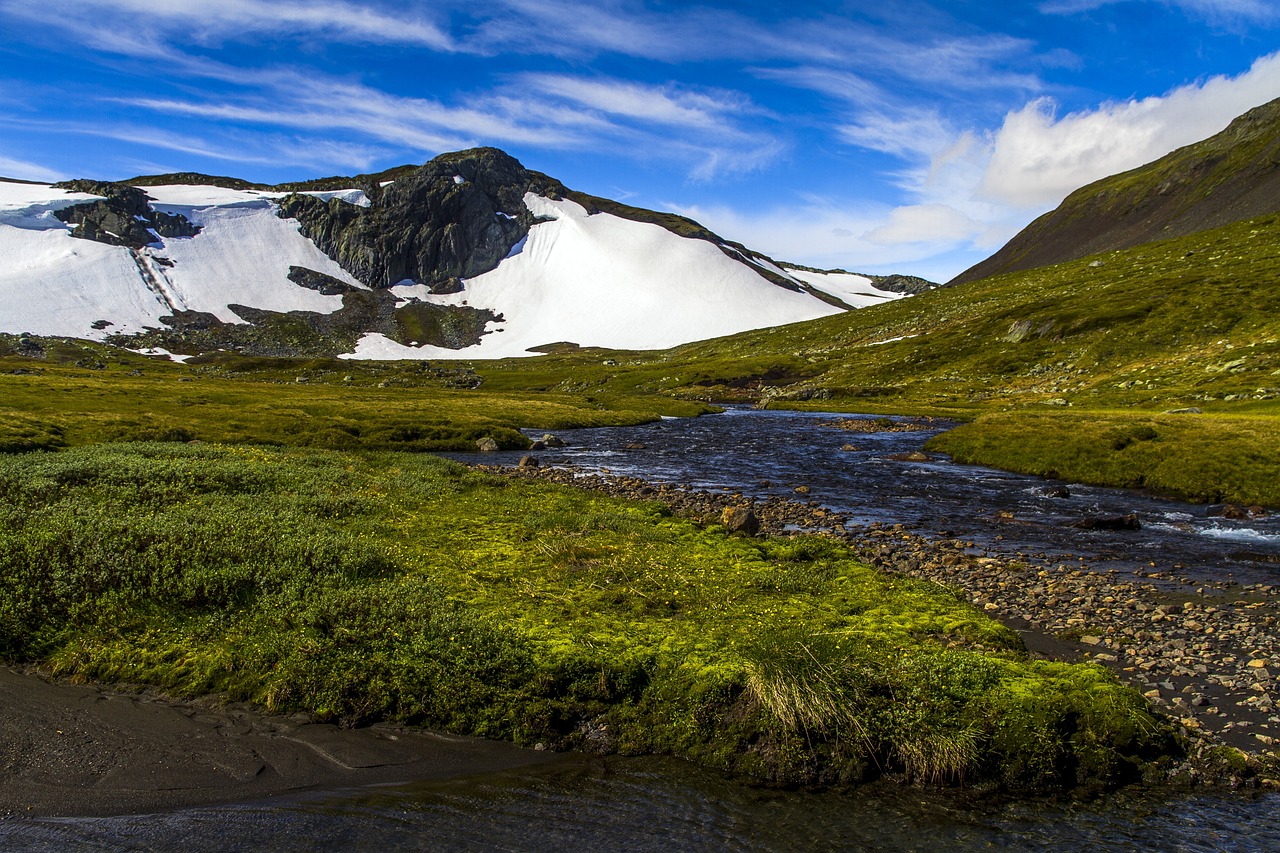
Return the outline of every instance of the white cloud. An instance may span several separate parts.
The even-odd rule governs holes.
[[[973,239],[986,231],[986,226],[958,210],[945,204],[933,203],[899,207],[890,212],[887,221],[870,230],[863,236],[873,244],[889,246],[912,243],[932,244],[935,249],[941,244],[955,244]]]
[[[0,176],[22,180],[26,180],[50,183],[65,179],[65,174],[42,165],[23,160],[0,155]]]
[[[1028,208],[1051,206],[1077,188],[1098,179],[1145,164],[1173,150],[1220,132],[1236,116],[1280,94],[1280,53],[1257,59],[1249,71],[1235,78],[1221,76],[1178,88],[1163,96],[1101,105],[1098,109],[1056,116],[1051,100],[1038,99],[1009,114],[992,140],[990,158],[978,191],[999,203]]]
[[[1182,10],[1192,16],[1201,18],[1215,23],[1266,22],[1280,19],[1280,8],[1271,0],[1146,0]],[[1040,11],[1046,14],[1057,14],[1066,15],[1089,11],[1123,2],[1138,2],[1142,0],[1048,0],[1040,5]]]
[[[856,122],[836,127],[837,135],[845,141],[858,146],[903,157],[934,156],[950,146],[956,137],[956,130],[933,109],[902,108],[894,111],[878,111],[862,114]]]
[[[738,93],[725,91],[710,92],[682,91],[671,85],[660,86],[617,80],[585,78],[554,74],[529,74],[521,77],[520,82],[541,93],[559,97],[586,107],[622,117],[672,126],[709,130],[725,130],[725,115],[759,112],[746,97]]]

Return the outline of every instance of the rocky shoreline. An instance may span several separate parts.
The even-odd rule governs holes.
[[[565,465],[543,466],[527,456],[519,467],[475,466],[495,473],[563,484],[627,498],[662,502],[678,514],[706,524],[722,524],[750,535],[788,535],[795,532],[832,536],[848,542],[865,560],[887,571],[938,582],[956,590],[989,615],[1018,631],[1032,654],[1077,661],[1089,660],[1107,667],[1138,690],[1185,734],[1186,759],[1169,770],[1174,783],[1280,788],[1280,637],[1280,587],[1197,581],[1166,571],[1132,572],[1092,569],[1083,556],[1069,562],[1032,554],[999,552],[961,539],[928,538],[900,525],[847,526],[847,519],[813,501],[775,497],[760,498],[734,491],[715,492],[581,470]]]

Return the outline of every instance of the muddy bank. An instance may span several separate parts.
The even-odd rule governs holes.
[[[1085,557],[1049,559],[1046,554],[1002,553],[961,539],[927,538],[897,524],[847,528],[847,518],[806,499],[801,486],[795,499],[760,498],[734,491],[711,492],[630,477],[586,473],[570,467],[487,467],[503,474],[566,484],[629,498],[659,501],[697,522],[736,525],[748,514],[755,520],[743,530],[771,536],[800,531],[843,538],[874,566],[951,586],[984,611],[1019,631],[1031,653],[1068,660],[1090,660],[1110,668],[1183,727],[1190,744],[1188,761],[1173,771],[1177,779],[1235,784],[1268,784],[1280,759],[1280,635],[1280,587],[1199,581],[1160,571],[1122,573],[1115,570],[1093,571]]]
[[[36,675],[0,666],[0,819],[22,816],[86,816],[143,813],[203,804],[262,799],[291,791],[432,780],[485,773],[557,760],[554,754],[521,749],[512,745],[380,725],[354,731],[311,722],[307,715],[265,716],[244,706],[220,706],[213,700],[175,701],[147,693],[130,693],[105,687],[51,683]]]

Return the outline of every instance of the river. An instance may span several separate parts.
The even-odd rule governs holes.
[[[383,853],[404,850],[780,850],[970,851],[1000,849],[1035,851],[1280,851],[1280,794],[1247,794],[1218,790],[1142,792],[1131,789],[1096,801],[990,800],[974,792],[934,792],[882,783],[850,793],[779,792],[748,785],[678,761],[566,755],[549,765],[442,782],[340,791],[316,791],[260,802],[106,818],[0,820],[0,850],[347,850]],[[974,540],[976,547],[1065,559],[1087,554],[1092,567],[1165,567],[1193,577],[1272,583],[1280,566],[1280,521],[1273,517],[1234,521],[1212,516],[1206,509],[1143,493],[1056,483],[933,459],[915,462],[892,458],[917,449],[945,423],[917,431],[854,432],[839,428],[845,416],[734,409],[720,415],[627,428],[565,431],[569,446],[539,453],[543,465],[561,463],[691,486],[794,497],[797,485],[809,487],[807,498],[847,514],[852,524],[903,523],[930,534]],[[1136,531],[1085,532],[1069,527],[1075,520],[1137,512],[1143,527]],[[484,462],[513,462],[522,454],[487,454]]]

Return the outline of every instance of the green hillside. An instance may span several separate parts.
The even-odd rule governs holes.
[[[957,276],[950,284],[974,281],[997,274],[1026,270],[1074,260],[1096,253],[1135,247],[1151,241],[1185,236],[1252,217],[1280,211],[1280,98],[1247,112],[1215,136],[1177,150],[1142,167],[1096,181],[1070,194],[1058,208],[1037,219],[994,255]]]

